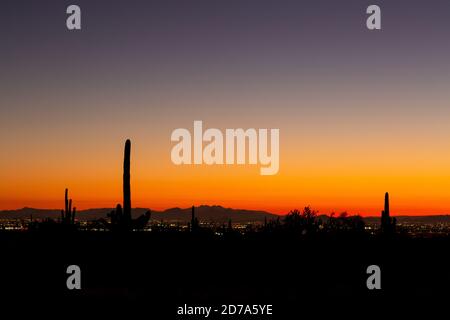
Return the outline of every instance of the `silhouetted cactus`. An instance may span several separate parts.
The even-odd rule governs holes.
[[[190,222],[191,231],[194,232],[198,230],[199,223],[197,218],[195,216],[195,206],[192,206],[191,213],[191,224]]]
[[[127,138],[125,145],[124,153],[123,174],[123,213],[126,219],[131,220],[131,195],[130,172],[130,165],[131,145],[131,141]]]
[[[76,209],[75,206],[72,210],[72,199],[68,199],[68,190],[66,187],[65,192],[65,209],[61,211],[61,222],[64,224],[74,224],[75,222]]]
[[[384,234],[390,234],[395,232],[396,219],[394,217],[393,220],[390,216],[389,199],[389,195],[387,191],[385,194],[384,209],[381,213],[381,232]]]
[[[112,211],[111,212],[111,213],[107,215],[109,216],[111,221],[111,225],[124,225],[124,221],[123,217],[122,206],[119,204],[117,204],[116,209]]]
[[[130,171],[131,140],[127,139],[125,145],[124,151],[123,174],[123,207],[119,204],[117,205],[115,210],[114,210],[109,214],[110,220],[111,229],[114,230],[127,231],[135,229],[143,229],[147,224],[150,219],[151,215],[150,210],[136,219],[132,219],[131,210],[131,194]]]

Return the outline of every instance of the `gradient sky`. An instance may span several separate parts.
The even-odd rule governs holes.
[[[345,211],[367,215],[378,214],[382,209],[385,191],[390,191],[392,214],[433,214],[450,212],[450,4],[449,0],[419,1],[336,1],[332,0],[184,1],[6,1],[0,3],[0,142],[0,210],[24,207],[59,208],[63,206],[64,188],[68,186],[77,208],[112,207],[121,200],[121,184],[123,145],[126,138],[132,139],[132,205],[157,209],[204,204],[216,204],[230,207],[267,210],[279,213],[309,205],[323,213]],[[170,133],[176,128],[192,128],[193,120],[203,120],[204,126],[216,128],[280,128],[280,172],[274,176],[259,176],[259,166],[174,166],[170,159]],[[382,31],[370,31],[365,28],[366,7],[376,3],[382,8]],[[82,31],[67,31],[65,8],[70,4],[78,4],[82,11]]]

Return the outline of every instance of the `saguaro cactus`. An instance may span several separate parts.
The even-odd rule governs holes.
[[[396,220],[394,217],[393,220],[390,216],[389,197],[389,195],[387,191],[385,194],[384,209],[381,214],[381,230],[384,234],[388,234],[396,232],[395,231]]]
[[[191,213],[191,225],[190,223],[191,231],[193,232],[197,230],[199,225],[199,221],[198,220],[195,216],[195,206],[192,206]]]
[[[124,154],[123,173],[123,212],[125,219],[131,220],[131,196],[130,173],[130,161],[131,145],[131,141],[128,139],[125,144]]]
[[[385,215],[388,217],[390,217],[389,202],[389,195],[387,191],[385,194],[385,202],[384,207]]]
[[[65,224],[74,224],[75,222],[75,218],[76,210],[75,206],[72,210],[72,199],[68,199],[68,190],[66,187],[65,192],[65,209],[61,211],[61,222]]]
[[[119,203],[116,207],[116,210],[114,210],[109,214],[111,225],[111,229],[114,230],[126,231],[136,229],[143,229],[147,224],[150,219],[151,215],[150,210],[136,219],[132,219],[131,212],[131,195],[130,172],[130,163],[131,145],[131,141],[127,138],[125,145],[124,151],[123,174],[123,208]]]

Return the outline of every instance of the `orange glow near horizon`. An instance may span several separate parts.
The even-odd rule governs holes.
[[[214,101],[214,96],[201,100],[189,96],[172,101],[169,97],[155,109],[150,101],[138,95],[129,104],[135,108],[135,113],[107,112],[97,118],[81,112],[76,119],[66,122],[66,111],[53,115],[49,121],[43,114],[39,120],[51,122],[45,126],[29,128],[25,120],[19,129],[7,123],[0,130],[5,134],[15,132],[14,138],[4,140],[3,150],[8,150],[8,156],[0,157],[0,209],[16,209],[24,206],[42,208],[62,208],[65,187],[69,188],[70,195],[79,210],[97,207],[113,207],[122,201],[122,173],[123,147],[126,137],[132,140],[131,178],[133,207],[144,207],[157,210],[203,204],[245,209],[263,210],[280,214],[309,205],[323,214],[346,211],[350,214],[379,215],[383,207],[385,191],[391,195],[391,211],[393,215],[450,214],[450,152],[448,119],[450,114],[442,96],[434,99],[435,113],[431,115],[419,107],[425,98],[402,102],[407,113],[367,103],[363,97],[355,97],[350,103],[331,90],[326,98],[309,99],[292,96],[283,100],[277,94],[234,97]],[[259,165],[173,165],[170,158],[172,129],[186,128],[192,132],[193,120],[202,120],[205,128],[280,128],[280,170],[275,176],[260,176]],[[72,104],[66,102],[64,110],[77,110],[77,104],[91,105],[94,98],[87,96]],[[105,101],[97,101],[96,106],[114,109],[114,97],[107,96]],[[186,108],[174,117],[165,108],[173,103]],[[323,108],[334,104],[336,100],[342,100],[347,104],[324,113],[320,112]],[[285,111],[281,116],[275,112],[280,103]],[[296,110],[300,100],[307,108]],[[208,106],[215,106],[214,112],[208,113]],[[202,102],[197,105],[189,99]]]
[[[242,165],[216,166],[175,166],[170,161],[170,143],[151,152],[143,147],[141,142],[132,144],[132,207],[144,207],[159,211],[173,207],[188,207],[192,205],[218,205],[240,209],[261,210],[284,215],[291,210],[309,205],[323,214],[346,212],[366,216],[379,215],[383,205],[385,191],[390,193],[392,215],[448,214],[449,210],[450,171],[445,173],[437,169],[435,160],[421,159],[421,163],[430,170],[425,171],[413,166],[400,165],[405,161],[401,154],[393,150],[389,153],[397,158],[390,158],[389,163],[383,162],[381,157],[377,158],[375,152],[365,154],[363,149],[358,150],[359,157],[350,156],[334,159],[332,163],[325,160],[331,155],[324,153],[315,159],[304,157],[300,151],[288,153],[289,141],[284,141],[284,147],[281,151],[280,173],[273,176],[259,176],[259,166]],[[3,173],[2,181],[9,181],[1,186],[1,209],[15,209],[23,207],[48,208],[57,209],[63,206],[64,188],[68,187],[70,196],[78,210],[103,207],[111,208],[122,201],[122,145],[112,147],[98,158],[91,158],[92,149],[74,159],[67,158],[66,166],[58,166],[54,163],[41,163],[37,160],[29,163],[20,173],[11,171]],[[327,150],[331,154],[335,150]]]

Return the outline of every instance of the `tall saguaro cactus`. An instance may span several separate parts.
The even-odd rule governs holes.
[[[124,154],[123,173],[123,207],[119,204],[115,207],[117,208],[107,215],[110,217],[110,227],[112,230],[123,231],[129,231],[135,229],[143,229],[147,224],[150,219],[151,215],[150,211],[148,211],[143,215],[135,219],[132,219],[131,212],[131,195],[130,172],[130,163],[131,145],[131,141],[128,139],[125,144]]]
[[[387,191],[385,194],[385,202],[384,207],[385,215],[388,217],[390,217],[389,202],[389,195]]]
[[[125,219],[131,220],[131,196],[130,173],[130,161],[131,145],[131,141],[127,138],[125,145],[124,153],[123,176],[123,212]]]
[[[387,191],[385,194],[384,209],[381,214],[381,229],[382,233],[386,234],[390,234],[395,232],[396,222],[396,218],[390,218],[389,195]]]
[[[62,223],[67,224],[74,224],[75,222],[75,218],[76,210],[75,206],[72,210],[72,199],[69,199],[68,194],[68,190],[66,187],[65,192],[65,209],[61,211],[61,219]]]

